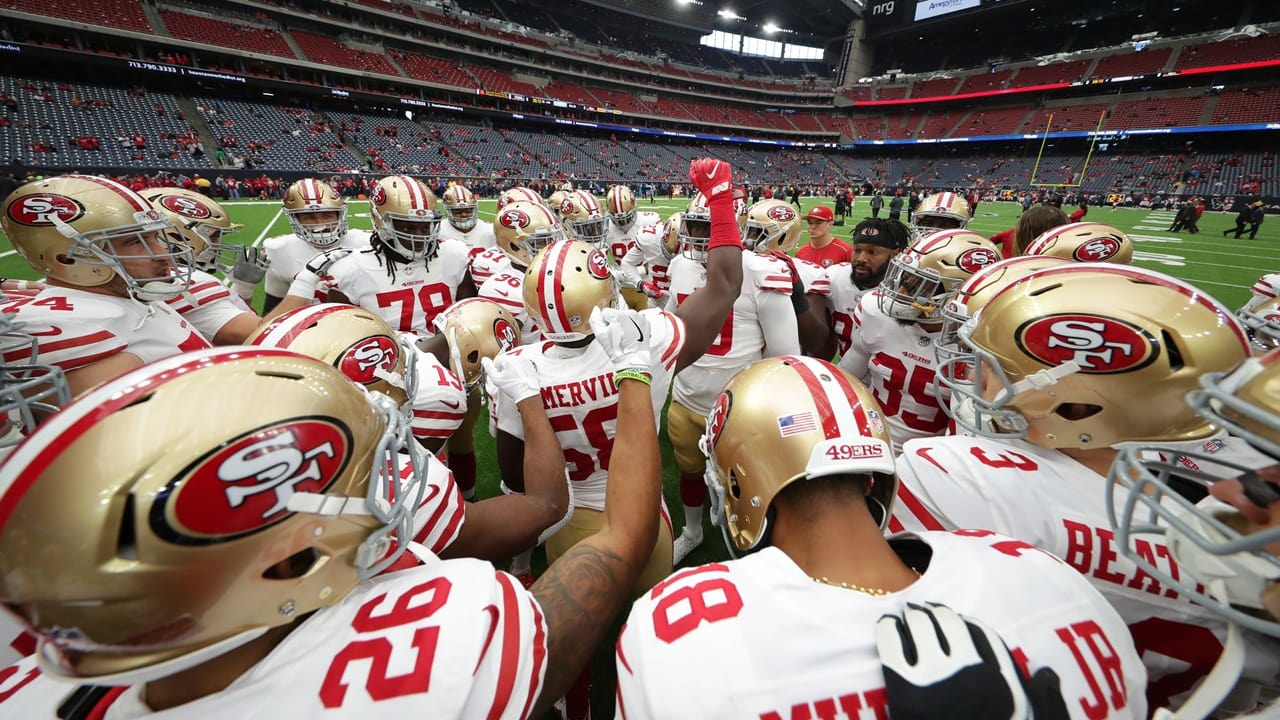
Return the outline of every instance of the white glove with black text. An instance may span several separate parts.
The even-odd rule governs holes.
[[[495,359],[481,358],[481,365],[488,379],[505,395],[517,404],[526,399],[540,395],[540,386],[535,367],[529,359],[516,355],[500,354]]]
[[[649,344],[651,333],[647,318],[635,310],[607,308],[603,310],[597,307],[592,312],[589,321],[592,331],[610,359],[614,372],[633,369],[646,373],[651,372],[651,354]]]

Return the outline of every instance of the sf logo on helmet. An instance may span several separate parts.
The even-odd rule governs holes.
[[[168,210],[176,214],[196,219],[205,219],[211,217],[212,213],[208,207],[188,197],[176,196],[166,196],[161,199],[161,205]]]
[[[988,248],[973,248],[962,253],[957,260],[957,264],[961,269],[970,274],[974,274],[980,270],[999,261],[999,256],[994,252]]]
[[[350,379],[361,384],[368,385],[382,378],[378,376],[393,371],[399,359],[399,349],[396,343],[386,336],[378,335],[366,339],[354,345],[345,352],[339,363],[339,370]]]
[[[572,199],[566,198],[560,203],[559,212],[562,216],[573,214],[576,210],[575,205]]]
[[[495,319],[493,329],[494,335],[498,342],[500,347],[504,352],[512,349],[518,345],[518,337],[514,327],[504,318],[499,317]]]
[[[779,222],[788,222],[796,218],[796,214],[789,206],[783,205],[779,205],[770,208],[767,212],[768,217]]]
[[[387,195],[385,189],[380,185],[375,185],[371,193],[370,200],[373,204],[379,206],[384,205],[387,201]]]
[[[526,227],[530,224],[530,217],[524,212],[517,209],[511,209],[503,211],[499,217],[499,223],[503,226],[512,229],[522,229]]]
[[[1077,248],[1074,254],[1076,260],[1084,262],[1095,262],[1105,260],[1112,257],[1120,251],[1120,243],[1113,237],[1100,237],[1091,240]]]
[[[723,429],[732,403],[732,393],[726,391],[719,395],[711,411],[708,415],[706,429],[706,446],[708,451],[713,450]]]
[[[593,249],[588,257],[588,270],[591,276],[601,280],[606,279],[610,276],[609,266],[605,257],[600,251]]]
[[[14,201],[8,209],[8,215],[14,221],[22,225],[36,227],[53,226],[55,217],[65,223],[70,223],[83,216],[85,212],[84,206],[74,199],[61,195],[49,193],[40,193],[26,196]]]
[[[179,543],[207,542],[211,539],[226,540],[260,530],[288,516],[288,503],[296,492],[323,493],[337,480],[347,463],[351,445],[351,431],[333,420],[291,419],[251,430],[208,453],[164,501],[169,507],[163,512],[153,512],[151,522],[158,535]]]
[[[1134,371],[1148,365],[1158,357],[1159,347],[1151,336],[1141,328],[1114,318],[1085,314],[1058,314],[1032,320],[1025,323],[1015,331],[1015,340],[1021,349],[1048,366],[1057,366],[1067,362],[1075,362],[1080,368],[1080,372],[1088,374],[1108,374]]]

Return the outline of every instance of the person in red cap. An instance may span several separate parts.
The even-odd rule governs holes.
[[[834,220],[833,210],[825,205],[817,205],[805,217],[808,223],[809,242],[797,250],[796,257],[816,264],[823,267],[850,261],[852,247],[847,243],[836,238],[831,232]]]

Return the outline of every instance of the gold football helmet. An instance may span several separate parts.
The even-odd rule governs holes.
[[[139,194],[112,179],[85,175],[66,175],[27,183],[12,192],[5,201],[0,227],[17,250],[32,268],[48,277],[79,287],[100,287],[118,277],[124,282],[126,294],[140,301],[164,301],[189,288],[192,262],[190,249],[177,241],[177,231],[172,223]]]
[[[441,216],[436,212],[437,202],[434,193],[418,180],[405,175],[393,175],[378,180],[370,194],[370,207],[371,219],[377,236],[384,245],[403,257],[413,260],[434,258],[438,244],[438,235]]]
[[[1264,303],[1274,299],[1280,296],[1280,273],[1268,273],[1260,277],[1251,288],[1251,297],[1237,314],[1253,309]]]
[[[739,186],[732,187],[734,210],[740,230],[745,230],[747,219],[747,214],[749,207],[745,190]],[[709,211],[707,200],[699,190],[691,199],[685,211],[700,208]]]
[[[452,369],[455,375],[463,381],[468,392],[477,387],[483,379],[482,358],[492,359],[500,353],[515,348],[520,342],[519,326],[510,312],[493,301],[476,297],[459,300],[436,318],[436,326],[445,337],[450,347]]]
[[[140,195],[146,199],[176,226],[182,237],[191,248],[195,265],[199,269],[208,272],[221,271],[229,273],[235,262],[235,249],[222,241],[225,236],[243,229],[243,225],[232,222],[226,210],[215,201],[199,193],[181,188],[152,188],[141,191]]]
[[[662,245],[663,253],[666,259],[670,259],[680,252],[681,244],[680,235],[683,219],[684,212],[677,211],[670,216],[665,222],[663,226],[663,238]]]
[[[543,205],[544,203],[541,195],[531,189],[520,186],[515,186],[501,193],[497,201],[497,206],[498,210],[504,209],[507,205],[518,202],[525,202]]]
[[[262,348],[229,347],[197,351],[158,361],[99,386],[63,409],[14,450],[0,484],[0,602],[37,633],[43,670],[68,678],[114,684],[143,682],[193,667],[317,609],[340,601],[354,585],[386,569],[403,553],[413,536],[413,514],[424,496],[426,463],[398,409],[384,396],[364,392],[327,364],[292,352]],[[218,408],[218,413],[192,412],[192,408]]]
[[[70,390],[63,370],[56,366],[38,363],[37,343],[34,337],[24,332],[19,315],[12,313],[0,313],[0,461],[6,456],[10,448],[34,431],[38,423],[50,416],[70,401]],[[0,304],[7,304],[11,299],[0,295]]]
[[[1224,442],[1213,438],[1197,448],[1205,452],[1187,452],[1185,447],[1134,446],[1124,448],[1111,468],[1110,479],[1127,491],[1107,494],[1107,510],[1117,538],[1117,549],[1162,583],[1239,626],[1280,638],[1280,557],[1271,551],[1280,540],[1280,526],[1265,527],[1247,519],[1238,509],[1216,499],[1195,503],[1175,487],[1185,488],[1189,481],[1206,487],[1223,480],[1239,480],[1246,500],[1262,510],[1280,499],[1277,476],[1280,465],[1255,469],[1232,464],[1214,454]],[[1280,464],[1280,350],[1273,350],[1260,357],[1249,358],[1229,372],[1208,372],[1200,377],[1200,388],[1190,392],[1186,400],[1202,417]],[[1175,578],[1151,559],[1135,551],[1130,536],[1165,534],[1168,547],[1182,574]]]
[[[807,479],[840,474],[870,475],[872,479],[868,501],[883,530],[889,521],[897,487],[892,447],[883,413],[870,391],[857,379],[828,362],[816,358],[783,356],[756,361],[735,375],[713,404],[700,445],[707,458],[706,481],[710,491],[712,520],[722,529],[728,550],[734,555],[751,551],[767,544],[772,501],[784,487]]]
[[[1181,281],[1152,271],[1099,264],[1071,263],[1034,272],[1000,291],[958,334],[968,355],[940,365],[937,375],[940,384],[973,404],[973,419],[955,418],[976,434],[991,437],[1026,437],[1037,445],[1058,448],[1101,448],[1123,442],[1196,440],[1212,434],[1215,428],[1185,405],[1184,397],[1203,373],[1228,370],[1249,355],[1248,335],[1232,314],[1214,300]],[[972,372],[980,383],[954,382]]]
[[[786,202],[774,199],[766,199],[751,205],[747,212],[743,241],[744,247],[759,253],[783,252],[788,253],[798,245],[803,223],[798,213]]]
[[[346,201],[329,183],[313,178],[307,178],[293,183],[286,192],[283,199],[284,210],[294,234],[316,247],[322,249],[330,248],[342,239],[348,230]]]
[[[286,349],[323,361],[333,366],[354,382],[370,391],[384,393],[399,406],[404,406],[416,396],[416,354],[387,323],[377,315],[360,307],[337,303],[320,303],[296,309],[279,316],[267,325],[261,327],[245,340],[246,345]]]
[[[563,201],[573,193],[569,190],[559,189],[552,193],[545,204],[560,220],[564,219],[560,212]]]
[[[944,192],[930,195],[923,199],[912,214],[912,221],[918,235],[922,237],[940,230],[957,229],[966,229],[971,218],[971,209],[966,198],[954,192]]]
[[[620,184],[611,186],[606,193],[605,207],[612,223],[620,232],[627,233],[634,225],[637,218],[636,201],[632,192],[628,186]]]
[[[589,191],[577,190],[568,194],[560,203],[558,210],[566,234],[572,239],[588,242],[597,246],[603,246],[608,231],[609,219],[602,211],[598,201]]]
[[[1102,262],[1127,265],[1131,263],[1134,251],[1134,243],[1125,233],[1111,226],[1093,222],[1078,222],[1052,228],[1035,239],[1026,249],[1024,255],[1047,255],[1078,262]]]
[[[1009,285],[1038,270],[1063,264],[1069,261],[1049,256],[1020,256],[999,261],[984,268],[973,274],[941,308],[943,326],[935,341],[935,350],[940,363],[955,356],[956,352],[964,352],[959,345],[958,329],[967,321],[975,316],[996,294]]]
[[[594,308],[620,307],[618,286],[603,253],[592,245],[581,241],[570,240],[556,243],[538,252],[526,272],[523,289],[525,307],[547,339],[557,343],[574,342],[590,337],[589,316]]]
[[[564,232],[552,211],[539,203],[516,202],[509,204],[500,210],[495,218],[494,229],[497,245],[520,269],[528,268],[534,256],[539,250],[565,238]]]
[[[460,183],[454,183],[447,188],[443,194],[441,201],[446,211],[448,219],[452,226],[463,233],[468,232],[476,226],[478,220],[477,211],[477,201],[474,194],[466,187]]]
[[[1255,306],[1251,309],[1243,309],[1236,314],[1246,327],[1257,346],[1265,350],[1280,347],[1280,298],[1273,298]]]
[[[967,230],[944,230],[916,240],[911,246],[891,258],[883,281],[878,291],[879,309],[887,315],[901,320],[936,321],[941,319],[941,309],[963,282],[979,271],[999,261],[1001,257],[994,245],[984,237]]]

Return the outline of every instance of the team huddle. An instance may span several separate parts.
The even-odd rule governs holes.
[[[439,196],[409,175],[383,177],[369,194],[371,232],[350,229],[345,199],[319,179],[294,182],[282,202],[292,232],[249,247],[226,238],[242,228],[210,197],[176,188],[136,192],[102,176],[66,175],[25,184],[3,201],[2,230],[42,282],[4,281],[0,320],[4,421],[0,473],[0,715],[27,718],[589,717],[590,655],[616,640],[617,718],[1203,718],[1266,712],[1280,685],[1280,273],[1262,276],[1248,305],[1234,312],[1185,281],[1131,265],[1133,241],[1107,224],[1062,221],[1008,254],[968,228],[970,204],[954,192],[926,197],[909,224],[869,217],[852,228],[850,261],[823,266],[794,257],[806,218],[781,199],[749,203],[726,162],[702,158],[689,166],[696,197],[669,219],[639,210],[628,186],[612,185],[603,198],[567,187],[547,198],[520,186],[502,193],[493,223],[480,220],[475,195],[457,182]],[[476,434],[482,412],[496,447],[501,494],[477,498]],[[658,432],[664,411],[683,504],[674,520],[663,500]],[[733,560],[684,568],[709,514]],[[548,566],[535,578],[530,557],[542,545]]]

